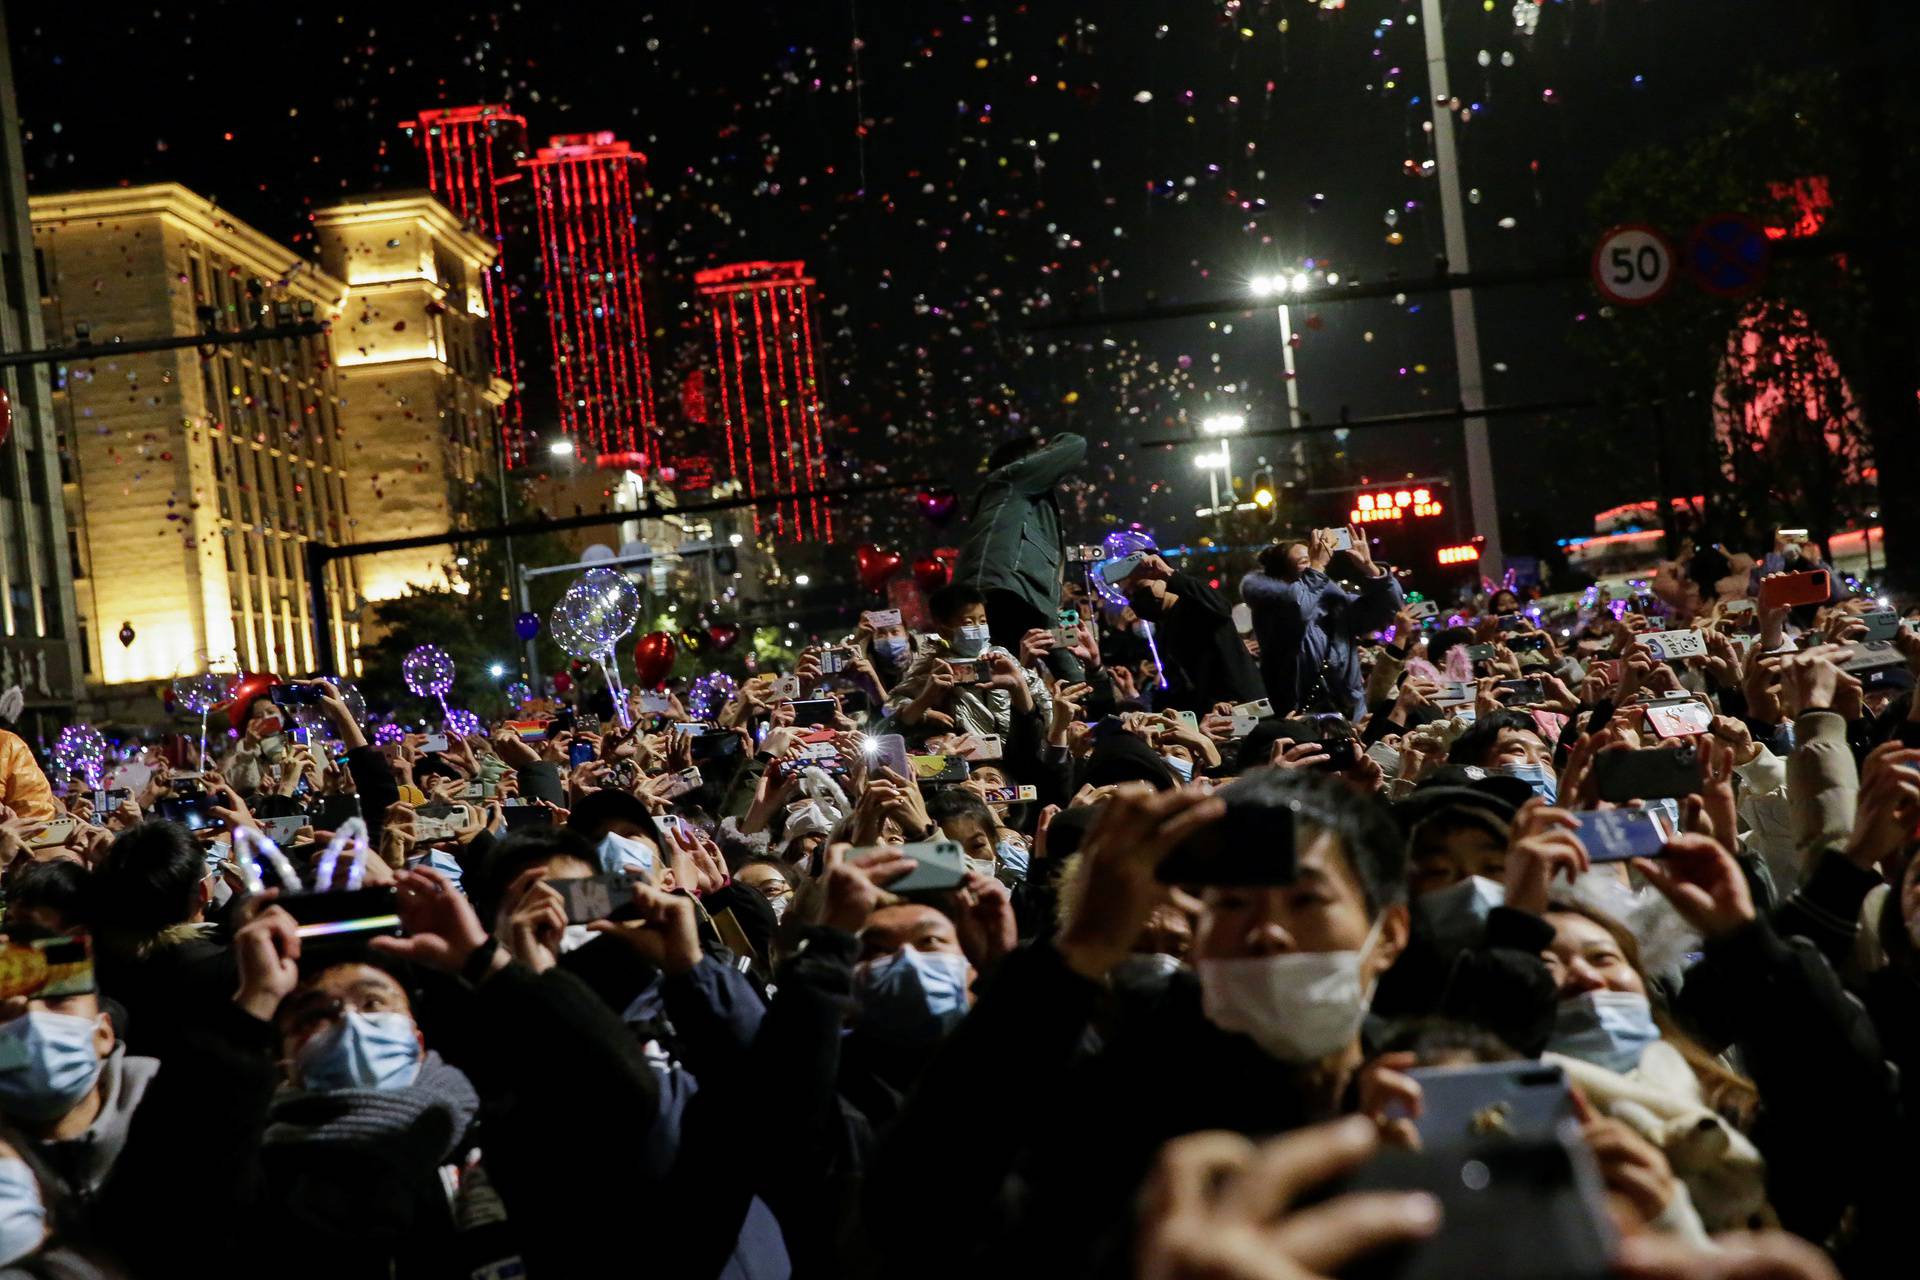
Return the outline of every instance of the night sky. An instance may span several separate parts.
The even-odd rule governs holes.
[[[1442,245],[1438,187],[1418,166],[1430,153],[1418,0],[1110,0],[1106,3],[818,2],[659,5],[190,3],[81,5],[16,2],[8,6],[31,192],[175,179],[309,253],[308,212],[347,194],[425,186],[424,166],[397,124],[422,107],[505,100],[528,119],[530,139],[609,128],[648,153],[648,306],[662,424],[679,437],[678,380],[705,358],[690,303],[695,268],[748,257],[805,258],[821,280],[831,443],[848,478],[933,473],[956,481],[1012,432],[1077,428],[1094,440],[1096,465],[1081,510],[1190,538],[1206,483],[1183,453],[1141,452],[1133,442],[1185,432],[1210,409],[1250,405],[1255,426],[1285,421],[1274,313],[1034,334],[1024,326],[1041,317],[1235,295],[1252,275],[1312,265],[1357,280],[1429,273]],[[1446,0],[1453,90],[1473,116],[1459,131],[1475,268],[1509,268],[1591,252],[1586,200],[1610,158],[1634,146],[1687,139],[1763,72],[1831,60],[1802,0],[1545,0],[1530,35],[1516,24],[1513,0]],[[1303,406],[1320,418],[1445,407],[1456,399],[1444,297],[1295,308]],[[1607,474],[1579,464],[1577,432],[1605,429],[1603,419],[1574,417],[1571,428],[1508,419],[1493,432],[1510,550],[1588,530],[1594,509],[1653,494],[1653,475]],[[1507,402],[1592,393],[1604,375],[1583,365],[1575,326],[1597,322],[1590,289],[1546,286],[1490,293],[1479,309],[1490,397]],[[1459,473],[1457,428],[1355,432],[1332,464],[1346,478]],[[525,238],[513,243],[521,355],[543,356],[535,256]],[[901,501],[854,530],[913,550],[930,539]],[[529,369],[529,420],[550,423],[549,377]]]

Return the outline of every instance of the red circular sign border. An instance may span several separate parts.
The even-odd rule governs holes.
[[[1664,298],[1672,289],[1680,270],[1679,256],[1671,239],[1657,228],[1645,223],[1631,222],[1608,227],[1600,236],[1591,259],[1590,273],[1597,292],[1608,302],[1614,305],[1634,307],[1650,305]],[[1601,256],[1609,239],[1624,231],[1639,231],[1654,237],[1666,251],[1669,267],[1667,278],[1658,291],[1644,298],[1630,299],[1618,297],[1609,290],[1601,269]]]

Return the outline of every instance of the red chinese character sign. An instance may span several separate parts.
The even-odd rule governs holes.
[[[510,290],[500,189],[522,179],[514,165],[525,149],[525,120],[500,104],[485,104],[423,111],[401,126],[421,149],[427,164],[428,186],[436,197],[496,247],[496,258],[482,280],[491,336],[493,373],[514,388],[505,407],[501,445],[509,468],[525,462],[524,414],[520,396],[517,355],[509,303]]]
[[[706,403],[724,431],[728,471],[753,497],[765,493],[795,493],[823,488],[827,477],[823,433],[823,409],[815,367],[811,293],[814,281],[805,274],[804,262],[744,262],[697,272],[695,281],[708,309],[714,343],[716,378]],[[832,515],[827,503],[818,497],[792,498],[775,505],[769,516],[779,535],[791,540],[832,539]],[[762,527],[762,511],[755,508],[756,532]]]
[[[1382,521],[1396,521],[1412,518],[1427,518],[1441,515],[1446,507],[1429,488],[1409,486],[1360,492],[1356,497],[1355,504],[1349,511],[1350,523],[1367,524]]]
[[[655,424],[631,169],[647,159],[608,132],[555,137],[522,165],[532,182],[542,254],[542,269],[552,340],[561,428],[567,435],[581,438],[601,454],[646,455]]]

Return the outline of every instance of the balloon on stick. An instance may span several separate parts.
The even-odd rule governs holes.
[[[67,725],[60,731],[53,748],[54,759],[70,774],[79,774],[85,778],[89,789],[99,789],[100,775],[106,752],[106,743],[100,732],[89,724],[82,722]]]
[[[449,654],[438,645],[424,644],[412,649],[403,662],[402,673],[405,684],[416,696],[436,698],[442,707],[444,719],[449,713],[445,695],[453,686],[455,666]]]

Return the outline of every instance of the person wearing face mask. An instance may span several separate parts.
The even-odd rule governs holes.
[[[1448,764],[1473,766],[1520,779],[1549,804],[1557,802],[1558,784],[1552,762],[1553,746],[1544,740],[1532,716],[1523,711],[1500,711],[1480,715],[1468,729],[1455,739],[1448,755]]]
[[[274,1102],[260,1150],[265,1197],[305,1246],[346,1271],[388,1255],[397,1257],[402,1274],[427,1268],[436,1252],[451,1248],[454,1227],[439,1170],[460,1160],[481,1102],[469,1078],[429,1050],[414,1017],[411,997],[391,973],[362,960],[328,964],[293,986],[273,1014],[288,1086]]]
[[[1049,691],[1036,673],[1021,666],[1009,650],[993,642],[986,604],[979,592],[956,582],[931,593],[927,606],[937,628],[937,641],[920,651],[893,691],[888,703],[902,724],[923,737],[931,733],[951,732],[1010,739],[1019,734],[1038,742],[1051,707]],[[991,670],[985,682],[968,677],[975,663],[986,662]]]
[[[1553,933],[1538,917],[1552,877],[1579,864],[1578,844],[1562,831],[1543,842],[1539,830],[1557,831],[1557,818],[1534,816],[1544,808],[1523,782],[1501,775],[1474,777],[1480,770],[1446,765],[1394,809],[1396,819],[1408,829],[1412,923],[1408,948],[1382,981],[1373,1009],[1385,1018],[1442,1017],[1492,1032],[1522,1054],[1538,1054],[1553,1028],[1553,982],[1540,958]]]
[[[1111,796],[1080,846],[1065,922],[1056,937],[1007,958],[963,1027],[931,1065],[876,1165],[872,1189],[895,1192],[914,1151],[950,1153],[939,1191],[953,1210],[968,1213],[996,1194],[1008,1170],[1022,1168],[1025,1191],[1014,1228],[982,1254],[953,1258],[944,1275],[1014,1263],[1030,1274],[1098,1272],[1126,1255],[1126,1202],[1162,1141],[1210,1128],[1251,1134],[1282,1132],[1338,1113],[1362,1054],[1360,1034],[1376,984],[1407,941],[1404,842],[1379,804],[1334,780],[1300,771],[1260,770],[1209,796],[1187,788],[1154,793],[1127,787]],[[1194,972],[1175,974],[1164,998],[1098,1053],[1078,1062],[1083,1032],[1115,969],[1125,963],[1169,887],[1158,876],[1196,887],[1201,905],[1190,956]],[[958,1114],[936,1102],[1009,1060],[1036,1078],[1060,1077],[1044,1096],[1006,1098],[988,1114]],[[870,1206],[869,1222],[892,1220],[884,1202]]]
[[[875,693],[883,700],[908,670],[916,647],[915,636],[902,622],[874,629],[864,617],[856,639],[864,648],[880,686]]]
[[[129,1054],[116,1032],[116,1017],[92,988],[92,968],[74,958],[85,956],[86,938],[47,940],[62,950],[57,988],[0,1002],[0,1109],[18,1152],[0,1156],[0,1255],[17,1262],[35,1220],[44,1234],[50,1202],[66,1205],[59,1233],[66,1246],[109,1264],[140,1261],[141,1240],[203,1206],[206,1193],[242,1197],[273,1083],[262,1049],[265,1030],[236,1012],[229,997],[192,1029],[170,1037],[167,1062]],[[217,1275],[231,1260],[222,1239],[197,1260]],[[206,1088],[219,1091],[223,1110],[219,1117],[202,1116]],[[9,944],[27,946],[32,929],[10,929]],[[30,1158],[35,1174],[30,1180],[20,1157]]]
[[[776,921],[781,920],[793,903],[794,895],[791,866],[783,860],[769,857],[752,857],[743,861],[735,872],[736,880],[760,893],[772,910]]]
[[[1064,574],[1065,549],[1056,487],[1086,460],[1087,442],[1077,434],[1062,433],[1046,441],[1025,434],[998,445],[988,459],[988,472],[972,502],[952,582],[981,599],[994,642],[1003,649],[1017,652],[1021,637],[1030,630],[1054,627]],[[1063,648],[1046,655],[1055,677],[1076,681],[1084,678],[1077,659]]]

